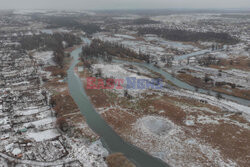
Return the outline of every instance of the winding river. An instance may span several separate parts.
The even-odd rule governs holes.
[[[117,135],[114,131],[102,118],[95,110],[86,93],[83,87],[82,81],[80,79],[76,74],[74,70],[75,66],[79,63],[79,53],[81,52],[81,48],[77,48],[70,54],[73,58],[73,62],[68,71],[67,72],[67,77],[70,93],[72,97],[78,106],[81,112],[84,116],[90,128],[98,134],[101,138],[102,143],[111,153],[120,152],[124,154],[128,158],[139,167],[168,167],[168,165],[161,160],[150,155],[144,151],[124,141],[121,137]]]
[[[189,90],[194,92],[196,91],[203,94],[209,94],[216,97],[218,92],[211,90],[201,89],[201,88],[197,90],[196,89],[195,87],[188,84],[187,83],[180,80],[174,77],[170,74],[169,73],[162,70],[163,69],[158,68],[151,64],[145,63],[130,62],[122,60],[117,60],[117,59],[113,61],[115,62],[122,63],[126,63],[139,66],[142,66],[150,70],[162,75],[165,79],[171,82],[178,87],[184,89]],[[246,99],[241,98],[229,95],[222,93],[220,93],[222,97],[222,98],[236,102],[243,105],[248,106],[250,105],[250,101]]]

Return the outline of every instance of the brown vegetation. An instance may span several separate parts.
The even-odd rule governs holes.
[[[122,153],[115,153],[110,155],[109,155],[106,160],[107,163],[109,167],[136,167],[133,163],[128,160]]]
[[[232,69],[238,69],[248,71],[250,71],[250,59],[249,59],[245,57],[237,57],[239,58],[229,59],[220,59],[219,63],[217,64],[213,64],[209,65],[209,67],[223,70]]]
[[[226,157],[236,161],[237,162],[239,166],[249,166],[250,164],[250,158],[247,156],[250,155],[250,146],[249,144],[250,134],[249,130],[242,128],[238,126],[227,123],[222,123],[219,125],[210,125],[205,127],[203,126],[200,127],[201,133],[200,131],[199,137],[201,138],[207,142],[212,144],[215,148],[219,148],[220,149],[222,154],[226,156]]]

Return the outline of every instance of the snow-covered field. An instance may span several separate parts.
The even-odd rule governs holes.
[[[150,91],[145,88],[145,89],[127,89],[127,77],[139,79],[143,79],[151,81],[152,79],[144,75],[149,75],[149,74],[153,75],[150,72],[143,68],[137,66],[133,68],[137,68],[135,69],[129,69],[125,67],[126,64],[92,64],[93,74],[96,74],[98,70],[99,69],[100,69],[102,73],[102,77],[104,78],[123,79],[124,81],[124,83],[122,85],[124,89],[117,89],[111,90],[119,94],[119,96],[124,96],[124,90],[128,90],[128,92],[131,96],[135,97],[140,98],[142,93],[144,93]],[[136,87],[137,88],[137,84]]]

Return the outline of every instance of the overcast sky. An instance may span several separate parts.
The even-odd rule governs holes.
[[[0,0],[0,8],[3,9],[141,9],[162,8],[250,8],[250,0]]]

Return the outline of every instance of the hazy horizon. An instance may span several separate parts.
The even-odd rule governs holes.
[[[153,2],[150,0],[136,0],[138,1],[130,0],[107,0],[103,1],[95,0],[69,0],[71,1],[65,0],[0,0],[1,5],[0,9],[47,9],[70,10],[100,10],[131,9],[188,9],[250,9],[250,0],[219,0],[221,1],[213,0],[154,0]]]

